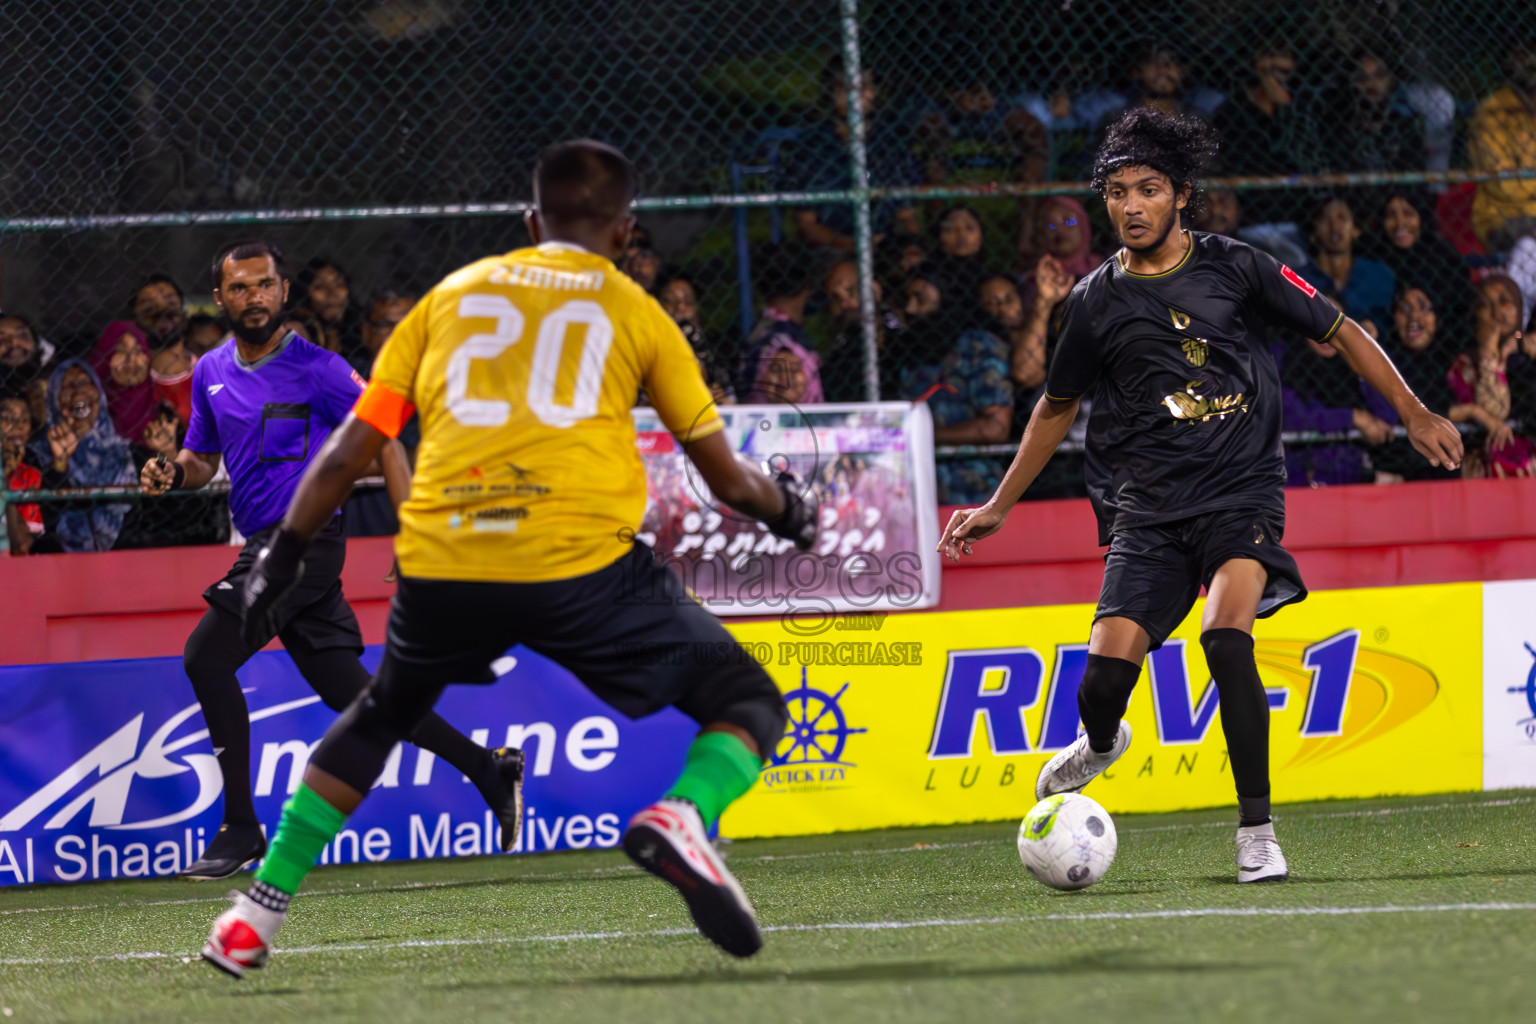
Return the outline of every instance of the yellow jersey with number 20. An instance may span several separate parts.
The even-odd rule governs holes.
[[[475,262],[443,280],[399,323],[377,358],[369,387],[354,410],[357,417],[394,438],[414,411],[419,412],[421,438],[409,499],[401,508],[396,551],[402,575],[434,579],[529,582],[577,577],[606,567],[628,551],[646,506],[646,481],[630,412],[642,384],[668,430],[685,443],[722,429],[720,420],[689,343],[658,304],[609,260],[571,245],[547,243]]]

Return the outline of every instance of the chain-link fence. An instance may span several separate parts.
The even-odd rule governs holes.
[[[1118,111],[1141,103],[1207,118],[1224,137],[1209,202],[1192,224],[1252,242],[1283,258],[1375,331],[1428,403],[1466,425],[1474,473],[1530,472],[1532,447],[1511,426],[1536,422],[1536,345],[1518,337],[1536,293],[1536,10],[1517,0],[1310,0],[1282,9],[1224,0],[1136,6],[1097,0],[1057,3],[759,0],[499,4],[481,0],[276,0],[249,7],[132,1],[0,7],[0,59],[11,72],[0,117],[0,390],[7,412],[5,487],[40,506],[44,532],[78,534],[89,487],[133,485],[112,460],[57,453],[46,432],[66,416],[56,397],[69,359],[82,359],[100,379],[99,414],[73,423],[87,453],[118,437],[133,466],[171,445],[165,431],[184,430],[191,356],[225,337],[206,272],[210,254],[232,239],[260,234],[285,248],[296,282],[292,314],[308,337],[340,351],[362,371],[408,301],[457,265],[527,241],[521,223],[535,154],[552,140],[587,135],[619,145],[640,169],[642,235],[623,262],[683,324],[718,392],[744,400],[773,392],[803,401],[929,397],[939,428],[941,501],[985,498],[1040,390],[1063,290],[1117,247],[1086,180],[1100,131]],[[1275,338],[1286,401],[1292,483],[1317,485],[1424,475],[1388,408],[1341,364],[1299,339]],[[227,535],[217,497],[155,499],[104,492],[94,504],[122,512],[124,543],[206,542]],[[1030,495],[1075,494],[1077,435]],[[22,503],[0,494],[12,536]]]

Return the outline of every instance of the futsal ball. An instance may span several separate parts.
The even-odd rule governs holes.
[[[1080,794],[1070,793],[1050,796],[1038,803],[1024,818],[1019,831],[1017,843],[1021,861],[1035,878],[1049,887],[1060,890],[1078,890],[1093,885],[1103,877],[1114,860],[1118,844],[1116,831],[1112,819],[1098,803]]]

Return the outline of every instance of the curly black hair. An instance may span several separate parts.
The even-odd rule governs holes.
[[[1219,149],[1219,136],[1205,121],[1188,114],[1166,114],[1148,107],[1136,107],[1127,110],[1106,129],[1094,162],[1091,187],[1103,197],[1109,174],[1125,166],[1145,166],[1167,175],[1177,189],[1187,185],[1192,189],[1187,208],[1191,215],[1197,212],[1204,198],[1200,180]]]

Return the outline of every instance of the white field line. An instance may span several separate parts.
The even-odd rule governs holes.
[[[834,922],[763,926],[764,933],[806,933],[832,931],[886,931],[937,928],[977,927],[1054,922],[1087,922],[1207,918],[1234,918],[1338,916],[1536,911],[1536,903],[1497,902],[1417,905],[1333,906],[1293,908],[1249,907],[1209,907],[1129,912],[1069,913],[900,921]],[[348,952],[380,952],[403,949],[559,944],[582,941],[642,940],[695,934],[693,929],[671,928],[640,931],[579,932],[536,936],[498,936],[458,939],[409,940],[280,948],[273,953],[282,956]],[[52,966],[95,962],[188,959],[196,955],[193,951],[176,952],[146,951],[79,957],[44,958],[40,957],[0,958],[0,966]]]
[[[922,844],[890,848],[834,850],[733,858],[739,862],[770,862],[828,858],[922,853],[996,845],[1013,845],[1012,837],[951,843]],[[1448,808],[1476,808],[1499,807],[1536,803],[1536,797],[1519,797],[1473,802],[1446,802],[1408,807],[1277,816],[1286,822],[1344,818],[1368,818],[1439,811]],[[166,906],[225,903],[229,898],[221,896],[151,901],[118,901],[111,903],[0,909],[0,916],[43,913],[142,908]],[[303,892],[303,897],[358,895],[472,886],[475,880],[460,880],[438,882],[417,882],[386,886],[319,889]],[[538,881],[559,880],[578,881],[591,876],[638,872],[638,867],[626,864],[591,869],[587,871],[523,874],[478,880],[487,885],[528,880]],[[1234,827],[1232,823],[1223,821],[1140,827],[1120,827],[1118,833],[1146,833]],[[726,860],[734,859],[726,852]]]

